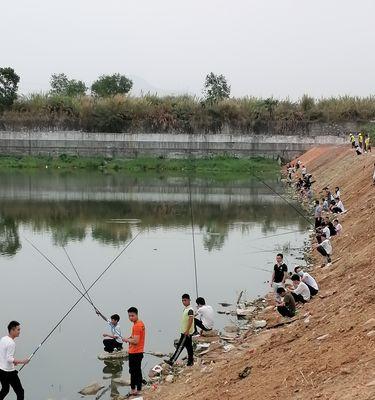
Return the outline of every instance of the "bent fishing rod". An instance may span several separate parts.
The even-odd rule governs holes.
[[[125,251],[137,238],[141,232],[138,232],[133,239],[131,239],[117,255],[87,289],[68,310],[56,324],[53,328],[37,347],[33,352],[28,359],[30,361],[47,340],[49,339],[54,332],[67,317],[81,301],[84,297],[88,300],[85,296],[97,283],[110,268]],[[24,364],[19,370],[19,372],[24,368],[27,364]]]

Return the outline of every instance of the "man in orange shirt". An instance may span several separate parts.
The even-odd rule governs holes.
[[[129,343],[129,371],[131,378],[131,392],[128,394],[131,396],[138,396],[142,389],[142,372],[141,365],[143,357],[145,340],[145,327],[142,321],[138,319],[138,310],[134,307],[130,307],[128,310],[129,321],[133,322],[132,333],[129,338],[123,338],[123,342]]]

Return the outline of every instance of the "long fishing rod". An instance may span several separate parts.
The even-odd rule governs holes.
[[[118,254],[109,264],[104,270],[94,281],[87,289],[68,310],[53,328],[33,352],[28,359],[30,360],[34,357],[37,352],[50,337],[53,333],[73,310],[81,301],[85,296],[96,284],[102,277],[125,251],[137,238],[141,232],[138,232],[133,239],[130,240]],[[19,370],[20,371],[28,364],[24,364]]]
[[[23,237],[46,261],[57,271],[78,291],[85,299],[87,301],[91,304],[95,311],[98,310],[98,309],[88,297],[86,297],[86,292],[82,292],[68,276],[58,267],[56,265],[50,258],[46,255],[32,242],[27,238]]]
[[[62,246],[64,253],[65,251],[66,256],[76,275],[83,289],[83,291],[86,291],[86,288],[74,264],[73,264],[72,260],[67,251],[65,247],[66,246]],[[89,294],[87,292],[87,297],[90,302],[94,308],[96,308],[94,305],[92,300]]]
[[[301,216],[311,225],[314,226],[314,224],[310,219],[306,217],[306,215],[297,208],[294,204],[289,201],[283,196],[274,189],[263,180],[256,174],[252,170],[252,175],[257,179],[270,190],[278,196],[283,200]]]
[[[189,193],[189,200],[190,210],[191,228],[192,238],[193,256],[194,264],[195,284],[196,298],[198,298],[198,287],[197,266],[196,254],[195,237],[194,222],[193,205],[192,201],[191,184],[191,180],[190,175],[188,179]]]
[[[63,246],[62,246],[65,253],[77,277],[81,284],[84,291],[86,291],[86,288],[79,274],[77,269],[74,264],[65,247]],[[108,322],[110,321],[95,307],[89,294],[87,292],[87,296],[95,310],[97,315],[98,315],[104,320]],[[121,338],[122,338],[120,331],[118,331],[114,326],[113,328],[114,332]]]

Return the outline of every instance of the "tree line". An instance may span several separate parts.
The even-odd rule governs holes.
[[[102,75],[88,87],[85,82],[81,80],[71,79],[64,73],[57,73],[51,75],[50,82],[50,94],[71,97],[79,97],[86,96],[89,91],[91,96],[101,98],[109,97],[119,95],[127,95],[131,90],[133,86],[133,81],[125,75],[118,73],[107,75]],[[20,81],[20,77],[12,67],[4,67],[0,69],[0,111],[11,107],[18,97],[18,85]],[[206,76],[203,90],[204,102],[216,102],[230,97],[230,86],[223,75],[217,75],[212,72]]]

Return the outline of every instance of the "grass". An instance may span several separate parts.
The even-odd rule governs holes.
[[[33,129],[56,130],[82,130],[88,132],[181,132],[185,133],[204,132],[218,133],[228,129],[232,132],[250,133],[267,132],[280,133],[303,127],[310,122],[368,122],[375,119],[375,96],[361,98],[348,96],[315,99],[306,95],[297,101],[255,98],[257,97],[232,98],[212,104],[203,103],[199,98],[187,95],[160,97],[156,95],[145,95],[140,97],[124,96],[116,96],[109,98],[96,98],[88,96],[78,97],[71,97],[43,94],[34,94],[26,97],[20,97],[11,108],[0,115],[0,129],[12,130]]]
[[[12,168],[23,169],[54,169],[73,170],[82,169],[106,171],[125,171],[135,173],[156,172],[154,173],[171,172],[200,175],[239,175],[248,174],[252,172],[271,174],[276,174],[279,170],[279,166],[277,162],[273,160],[258,157],[254,158],[245,158],[219,157],[192,159],[173,159],[146,157],[141,157],[132,159],[116,158],[112,159],[101,157],[85,157],[69,156],[63,154],[57,158],[47,157],[38,157],[26,156],[22,157],[8,156],[0,156],[0,169],[8,169]]]

